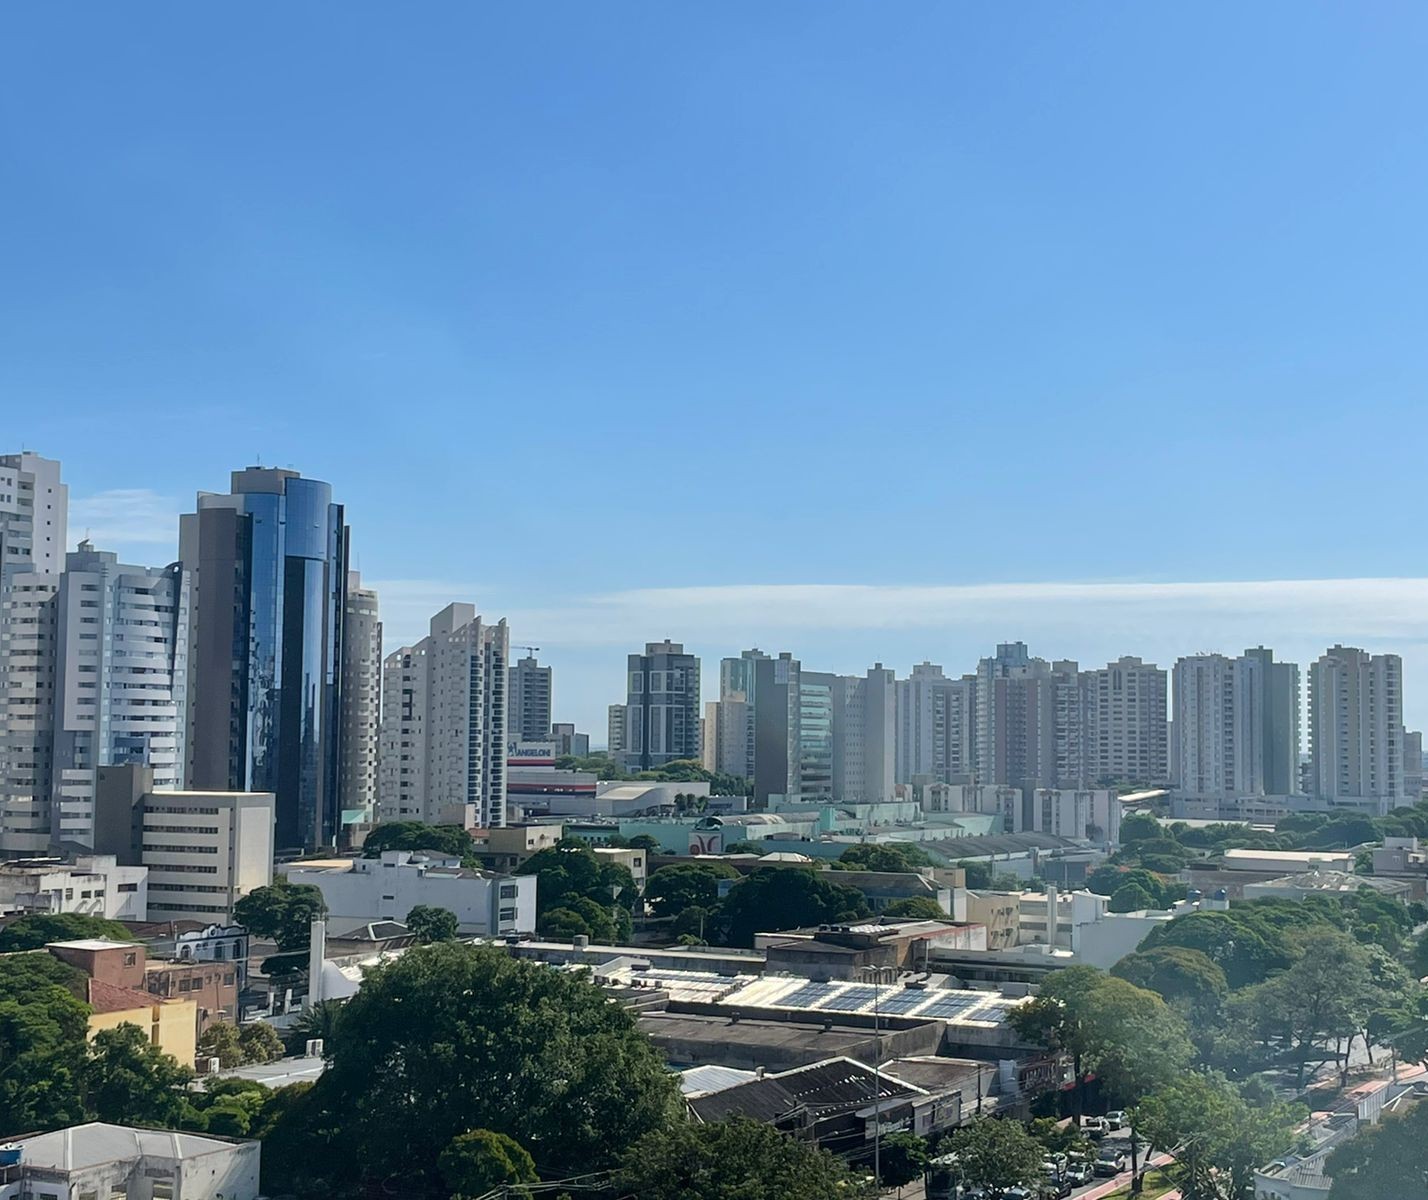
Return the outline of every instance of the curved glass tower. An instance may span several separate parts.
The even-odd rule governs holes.
[[[287,470],[254,467],[233,473],[230,494],[199,494],[196,512],[181,517],[180,553],[193,581],[189,700],[188,781],[189,788],[272,792],[276,797],[275,848],[280,852],[334,845],[339,830],[340,696],[347,543],[343,507],[332,502],[331,486]]]

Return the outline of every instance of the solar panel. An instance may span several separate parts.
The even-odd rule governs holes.
[[[849,985],[838,990],[813,1006],[822,1009],[835,1009],[843,1011],[859,1011],[871,1007],[879,991],[874,985]]]
[[[818,1001],[828,998],[832,989],[830,984],[810,982],[771,1002],[780,1006],[796,1008],[813,1007]]]
[[[907,1013],[928,1001],[929,997],[928,991],[920,989],[903,988],[881,1000],[879,1007],[881,1012],[894,1015]]]
[[[924,1007],[917,1011],[916,1015],[920,1017],[931,1017],[939,1019],[953,1019],[975,1007],[983,1000],[981,996],[955,995],[934,998]]]

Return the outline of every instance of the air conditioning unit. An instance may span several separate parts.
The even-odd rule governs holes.
[[[324,1040],[320,1038],[308,1039],[305,1044],[305,1055],[308,1057],[322,1057],[324,1046]]]
[[[198,1074],[203,1075],[208,1075],[215,1074],[221,1070],[221,1060],[217,1057],[206,1057],[198,1060],[196,1065],[198,1069]]]

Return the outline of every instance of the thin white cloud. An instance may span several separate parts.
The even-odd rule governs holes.
[[[69,541],[73,545],[86,536],[100,549],[117,549],[126,546],[177,546],[179,501],[148,489],[112,489],[88,496],[72,498],[69,507]]]

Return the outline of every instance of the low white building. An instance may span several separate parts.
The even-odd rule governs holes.
[[[137,1200],[258,1200],[261,1144],[257,1141],[234,1141],[184,1132],[167,1132],[94,1122],[19,1139],[0,1150],[0,1200],[29,1200],[42,1197],[63,1200],[122,1197]]]
[[[927,791],[923,802],[934,806],[926,811],[991,815],[1001,818],[1001,833],[1039,832],[1077,840],[1114,845],[1119,843],[1122,808],[1121,800],[1115,792],[1104,789],[1026,788],[995,784],[949,784]]]
[[[535,931],[537,879],[533,876],[515,876],[463,868],[458,858],[422,851],[386,851],[377,859],[340,859],[293,863],[285,870],[289,883],[315,885],[322,893],[332,924],[381,920],[404,921],[412,908],[423,905],[447,909],[456,916],[459,932],[471,936],[502,936]]]
[[[118,866],[114,856],[106,855],[78,856],[72,863],[58,858],[19,860],[0,864],[0,915],[75,913],[110,919],[144,921],[148,919],[148,869],[142,866]]]

